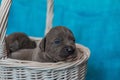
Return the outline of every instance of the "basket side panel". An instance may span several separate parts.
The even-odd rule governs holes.
[[[86,73],[87,63],[82,63],[84,64],[81,64],[77,66],[75,66],[61,70],[38,70],[34,69],[20,68],[12,68],[0,67],[0,80],[85,80]]]

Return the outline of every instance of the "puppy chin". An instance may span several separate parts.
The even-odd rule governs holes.
[[[75,49],[74,53],[70,55],[66,58],[66,62],[70,62],[78,60],[77,59],[77,50]]]
[[[72,55],[68,56],[65,60],[67,62],[71,62],[77,60],[77,55]]]
[[[65,61],[67,62],[71,62],[77,60],[77,57],[73,57],[69,56],[68,59],[67,57]]]
[[[74,55],[70,55],[67,57],[63,57],[65,58],[61,57],[57,58],[58,60],[56,62],[60,61],[67,62],[71,62],[77,60],[77,54],[72,54]]]
[[[77,51],[75,49],[75,52],[67,57],[65,58],[65,62],[71,62],[77,60]]]

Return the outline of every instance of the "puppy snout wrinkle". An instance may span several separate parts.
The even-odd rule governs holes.
[[[74,50],[72,46],[67,46],[63,49],[65,49],[66,53],[71,54],[73,54],[75,50]]]

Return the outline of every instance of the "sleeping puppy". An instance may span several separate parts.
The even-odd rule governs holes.
[[[11,56],[11,58],[23,60],[28,60],[42,62],[51,62],[66,61],[70,59],[72,59],[76,57],[77,56],[76,52],[75,39],[72,32],[68,29],[64,27],[60,26],[56,26],[58,27],[53,28],[49,31],[45,37],[46,38],[43,38],[39,44],[39,41],[36,49],[28,49],[20,50],[16,52],[13,52]]]
[[[6,42],[8,53],[8,57],[10,53],[17,51],[21,49],[31,49],[36,47],[36,45],[35,41],[33,41],[24,33],[16,32],[18,33],[15,33],[11,34],[6,37]]]

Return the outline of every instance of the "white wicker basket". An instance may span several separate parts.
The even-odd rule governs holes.
[[[87,62],[90,55],[89,49],[81,45],[77,44],[76,45],[78,49],[78,55],[79,55],[76,61],[71,62],[67,62],[49,63],[43,63],[31,61],[27,61],[21,60],[10,59],[6,58],[6,54],[5,43],[4,39],[5,37],[6,30],[7,16],[11,2],[11,0],[2,0],[2,2],[0,8],[0,56],[2,59],[0,61],[0,80],[85,80],[85,76],[87,67]],[[52,11],[53,9],[52,4],[53,6],[53,0],[48,0],[47,18],[46,24],[46,34],[50,29],[52,25],[52,19],[53,15]],[[83,51],[83,54],[79,54],[79,49]],[[33,38],[34,40],[38,40],[39,39]]]

